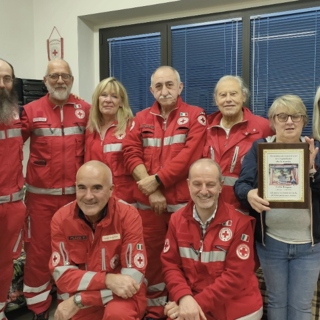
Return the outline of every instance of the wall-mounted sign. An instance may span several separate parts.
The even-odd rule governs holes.
[[[56,27],[54,27],[48,39],[47,40],[47,46],[48,60],[50,61],[54,59],[60,58],[63,59],[64,53],[64,48],[63,50],[64,44],[63,39],[58,31]]]

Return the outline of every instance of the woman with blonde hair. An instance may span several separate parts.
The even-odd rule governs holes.
[[[92,102],[86,134],[85,147],[85,162],[92,160],[97,160],[102,162],[109,166],[112,172],[113,180],[115,187],[113,195],[131,204],[134,204],[133,193],[133,186],[135,182],[131,174],[126,169],[124,165],[122,147],[122,142],[130,125],[133,114],[129,104],[127,92],[123,85],[115,77],[109,77],[100,82],[93,93]]]
[[[313,116],[313,136],[315,139],[320,141],[320,86],[319,86],[316,93],[314,101]]]
[[[315,286],[319,275],[320,265],[320,199],[319,195],[320,187],[320,170],[319,141],[301,136],[303,128],[307,125],[308,119],[306,107],[301,99],[294,95],[284,95],[275,100],[269,110],[268,114],[271,128],[275,130],[275,135],[255,141],[243,160],[240,175],[234,186],[235,194],[242,205],[249,207],[251,216],[256,218],[255,238],[257,251],[265,279],[268,295],[268,320],[312,320],[312,300]],[[257,146],[260,142],[289,144],[293,143],[308,143],[310,154],[309,172],[304,173],[310,177],[311,199],[311,204],[309,209],[270,208],[269,202],[258,195],[258,177]]]

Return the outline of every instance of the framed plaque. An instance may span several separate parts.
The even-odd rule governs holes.
[[[310,208],[309,195],[310,191],[309,170],[309,145],[305,143],[258,143],[258,195],[269,202],[271,208]]]

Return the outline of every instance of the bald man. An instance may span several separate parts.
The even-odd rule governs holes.
[[[223,185],[221,168],[216,162],[210,159],[199,159],[190,167],[188,183],[191,199],[187,206],[172,215],[161,258],[162,258],[164,278],[169,292],[169,297],[172,302],[165,307],[165,312],[170,319],[189,320],[212,320],[216,319],[233,320],[260,320],[262,315],[262,300],[257,279],[254,273],[253,237],[254,219],[239,212],[220,198]]]
[[[143,237],[141,219],[136,209],[111,195],[114,188],[111,171],[106,165],[98,161],[89,161],[79,169],[76,179],[76,200],[60,209],[54,216],[51,223],[52,245],[52,253],[49,265],[51,272],[59,290],[63,291],[69,298],[59,305],[55,314],[55,320],[66,320],[71,319],[110,320],[119,319],[134,320],[142,318],[147,305],[146,294],[146,286],[143,280],[146,266],[146,256]]]
[[[48,319],[48,311],[51,301],[50,292],[51,288],[50,273],[48,267],[48,261],[50,257],[50,223],[53,215],[59,208],[75,199],[75,177],[78,169],[84,162],[84,138],[90,105],[83,100],[79,100],[70,94],[74,78],[68,62],[61,60],[52,60],[48,64],[44,80],[48,90],[47,95],[25,106],[22,115],[22,133],[24,141],[30,137],[30,156],[27,168],[26,185],[27,189],[25,202],[27,207],[28,227],[25,231],[25,240],[26,260],[24,280],[24,293],[27,302],[28,308],[34,312],[34,319],[40,320]]]
[[[21,133],[21,124],[18,113],[18,99],[13,87],[15,77],[12,65],[0,58],[0,155],[0,235],[0,320],[7,319],[4,313],[9,290],[13,275],[13,259],[19,257],[21,250],[21,234],[26,212],[23,202],[23,186],[24,180],[22,172],[22,149],[23,143]]]

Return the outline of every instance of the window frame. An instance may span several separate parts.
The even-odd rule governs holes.
[[[237,18],[242,18],[242,76],[250,91],[250,77],[251,71],[250,52],[251,38],[250,27],[250,17],[260,15],[271,14],[279,12],[319,7],[319,0],[311,0],[303,1],[299,0],[292,2],[262,6],[246,9],[241,9],[233,11],[228,11],[210,14],[206,14],[198,16],[191,16],[183,18],[164,20],[155,22],[121,26],[120,27],[104,28],[99,30],[99,37],[100,41],[99,48],[100,58],[99,56],[100,66],[100,80],[109,76],[109,59],[108,42],[103,39],[122,37],[155,32],[160,32],[161,36],[161,65],[172,65],[172,46],[171,27],[174,26],[199,23]],[[250,99],[248,98],[245,104],[250,108]]]

